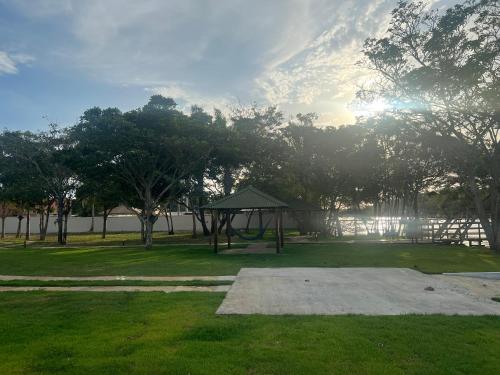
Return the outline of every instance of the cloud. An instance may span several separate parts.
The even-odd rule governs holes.
[[[7,74],[18,74],[18,65],[31,63],[34,59],[32,56],[24,54],[9,54],[4,51],[0,51],[0,75]]]
[[[369,77],[370,73],[355,64],[360,60],[363,42],[368,37],[380,36],[387,28],[390,18],[390,11],[395,5],[395,1],[380,0],[371,2],[353,1],[345,1],[339,4],[336,12],[332,14],[329,20],[329,26],[318,36],[299,54],[271,70],[265,72],[259,77],[255,81],[257,87],[269,102],[279,103],[288,108],[299,107],[323,113],[320,119],[332,121],[338,123],[353,121],[353,115],[349,108],[349,104],[353,98],[358,86]]]
[[[16,10],[46,29],[57,27],[64,29],[51,35],[50,44],[45,49],[60,65],[82,70],[97,80],[118,84],[145,86],[161,86],[173,81],[179,81],[196,86],[202,95],[219,95],[230,90],[238,97],[249,93],[253,80],[261,71],[274,68],[301,52],[321,31],[323,13],[333,12],[333,6],[329,0],[257,0],[252,2],[245,0],[188,0],[177,2],[158,0],[129,1],[119,0],[88,0],[84,1],[60,0],[39,0],[35,8],[30,1],[22,0],[15,3]]]
[[[5,4],[28,25],[30,29],[18,28],[12,35],[11,45],[21,45],[34,53],[45,68],[60,72],[64,71],[73,76],[80,73],[88,79],[116,86],[135,86],[140,90],[172,96],[186,105],[195,104],[212,107],[234,102],[267,104],[280,104],[282,109],[290,113],[314,111],[322,114],[321,119],[336,123],[349,122],[355,119],[349,105],[359,84],[370,78],[369,73],[356,66],[365,37],[380,35],[386,30],[391,11],[397,4],[397,0],[191,0],[176,1],[154,0],[38,0],[34,7],[31,0],[0,1],[0,5]],[[0,57],[0,73],[16,73],[21,60],[4,52]],[[454,0],[433,0],[440,5]]]
[[[0,51],[0,74],[16,74],[18,71],[16,64],[12,59],[6,52]]]
[[[256,90],[270,102],[280,104],[287,112],[314,111],[320,114],[318,125],[335,125],[354,122],[357,112],[353,102],[358,89],[374,79],[374,73],[356,63],[361,60],[364,40],[369,37],[375,38],[382,37],[387,30],[391,19],[391,10],[397,6],[397,0],[376,0],[371,1],[347,0],[340,2],[336,2],[337,6],[325,23],[324,30],[299,53],[271,69],[265,71],[255,79]],[[456,0],[432,0],[428,7],[449,7]]]
[[[189,112],[191,106],[197,104],[209,112],[216,108],[226,113],[229,113],[230,109],[237,101],[237,99],[229,94],[217,97],[200,95],[196,90],[178,82],[172,82],[168,84],[160,87],[151,87],[145,88],[145,91],[151,94],[159,94],[166,97],[170,97],[174,99],[182,110]]]

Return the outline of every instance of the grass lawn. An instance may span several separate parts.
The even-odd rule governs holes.
[[[72,233],[68,234],[67,245],[72,246],[84,245],[103,246],[141,245],[140,232],[112,232],[107,234],[106,239],[102,239],[100,233]],[[162,244],[169,243],[169,244],[192,243],[208,243],[208,239],[200,234],[195,238],[193,238],[191,232],[179,231],[172,235],[168,235],[164,232],[155,232],[153,235],[155,243]],[[40,241],[37,234],[31,236],[31,240],[28,242],[28,246],[45,247],[57,246],[57,234],[52,233],[48,234],[45,241]],[[22,246],[24,242],[24,236],[17,238],[10,233],[0,244],[6,247],[11,246]]]
[[[222,300],[224,294],[194,293],[163,294],[159,293],[30,293],[0,293],[0,374],[7,374],[232,374],[449,374],[499,374],[500,367],[500,321],[499,317],[413,316],[377,317],[355,316],[320,317],[316,316],[216,316],[214,312]]]
[[[176,244],[155,246],[153,250],[145,250],[141,247],[107,248],[88,246],[77,248],[9,247],[0,249],[0,274],[70,276],[114,275],[235,275],[241,267],[407,267],[430,273],[464,271],[500,271],[500,256],[485,248],[459,246],[431,245],[347,243],[332,243],[328,244],[290,244],[285,246],[283,254],[215,255],[208,245],[188,245]]]
[[[140,237],[140,232],[112,232],[107,234],[106,239],[102,239],[99,233],[85,233],[68,233],[67,246],[91,246],[119,246],[142,245]],[[178,231],[173,235],[169,235],[164,232],[153,232],[154,244],[180,244],[191,243],[208,244],[209,238],[199,233],[196,238],[192,238],[192,232],[186,231]],[[31,240],[27,242],[28,246],[41,247],[49,247],[58,246],[57,241],[57,234],[47,234],[46,240],[40,242],[38,235],[35,234],[31,236]],[[7,247],[18,247],[23,246],[25,240],[24,236],[17,238],[12,234],[8,234],[5,239],[1,240],[0,246]],[[274,232],[270,230],[265,233],[263,241],[274,241]],[[294,230],[286,230],[285,233],[287,237],[299,235],[299,232]],[[247,234],[244,235],[251,236],[257,234],[257,230],[252,230]],[[237,242],[242,241],[237,237],[233,235],[233,242]],[[225,239],[224,234],[220,238]]]
[[[92,293],[0,292],[0,374],[247,374],[477,374],[500,374],[500,317],[417,316],[370,317],[364,316],[216,316],[215,312],[225,295],[217,293]],[[160,244],[148,252],[141,247],[103,248],[90,244],[82,247],[50,248],[37,246],[0,248],[0,274],[69,276],[112,275],[215,275],[236,274],[241,267],[285,267],[290,266],[349,267],[410,267],[426,272],[465,271],[500,271],[500,257],[487,249],[454,246],[394,244],[330,243],[331,244],[287,245],[283,254],[215,255],[208,245]],[[2,285],[18,286],[37,285],[47,286],[100,285],[177,285],[177,282],[99,281],[19,281],[0,281]],[[220,281],[210,282],[178,282],[184,285],[226,284]]]

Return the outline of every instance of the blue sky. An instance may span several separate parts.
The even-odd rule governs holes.
[[[371,79],[370,73],[356,66],[363,40],[369,36],[381,36],[387,28],[390,12],[397,0],[188,0],[0,0],[0,127],[35,130],[45,128],[50,121],[66,126],[75,123],[84,110],[93,106],[114,106],[127,110],[144,105],[150,95],[157,93],[172,97],[184,108],[197,103],[210,112],[215,107],[227,110],[235,106],[256,103],[261,105],[276,104],[286,113],[317,112],[320,116],[319,123],[333,125],[353,122],[355,114],[351,105],[356,88]],[[452,0],[435,1],[440,7]]]

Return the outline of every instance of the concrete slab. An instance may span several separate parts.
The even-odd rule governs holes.
[[[423,274],[415,270],[398,268],[242,268],[216,314],[315,315],[336,315],[351,314],[374,315],[425,314],[468,315],[500,315],[500,303],[492,301],[482,295],[476,295],[463,286],[438,276]]]
[[[482,297],[489,300],[495,297],[498,298],[500,297],[500,279],[485,279],[481,278],[460,276],[450,275],[436,275],[435,277],[440,278],[449,283],[462,287],[468,295],[475,297]]]
[[[455,276],[471,277],[476,278],[494,280],[500,280],[500,272],[461,272],[459,273],[444,273],[444,275]]]

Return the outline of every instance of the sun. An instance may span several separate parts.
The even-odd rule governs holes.
[[[355,116],[367,117],[374,116],[383,112],[387,111],[391,107],[388,102],[383,99],[375,99],[374,101],[362,103],[358,103],[353,110]]]
[[[385,100],[381,99],[379,99],[367,104],[366,110],[370,112],[374,112],[377,113],[386,111],[390,106],[389,105]]]

